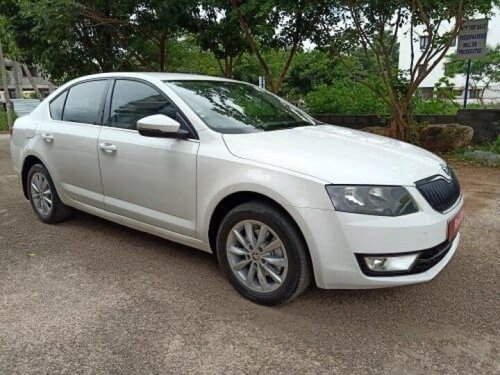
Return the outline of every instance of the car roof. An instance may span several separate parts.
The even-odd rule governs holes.
[[[152,72],[112,72],[110,73],[101,73],[92,75],[88,75],[83,77],[78,78],[78,80],[82,79],[97,78],[125,77],[146,78],[160,80],[166,80],[170,81],[181,80],[198,80],[229,81],[235,81],[227,78],[213,76],[192,74],[180,73]]]

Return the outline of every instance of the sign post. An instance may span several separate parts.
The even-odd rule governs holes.
[[[464,94],[464,101],[463,108],[465,109],[467,105],[468,94],[469,88],[469,84],[471,65],[471,59],[469,59],[467,65],[466,78]]]
[[[488,19],[480,19],[476,20],[471,20],[465,21],[458,36],[457,49],[457,57],[468,60],[464,96],[464,108],[466,108],[469,91],[469,85],[471,66],[471,60],[477,58],[483,57],[486,52],[486,42],[488,27]]]

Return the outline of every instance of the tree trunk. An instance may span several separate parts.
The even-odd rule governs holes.
[[[231,56],[225,58],[225,65],[224,74],[226,78],[233,78],[233,57]]]
[[[159,71],[162,72],[165,70],[165,54],[166,38],[166,34],[167,33],[163,32],[160,37],[159,42]]]
[[[4,95],[6,104],[7,120],[10,134],[12,132],[13,119],[12,112],[12,104],[10,98],[9,89],[9,85],[7,73],[3,52],[2,44],[0,41],[0,68],[2,79],[3,86],[4,90]]]
[[[396,139],[402,140],[406,140],[408,135],[409,123],[409,119],[404,116],[401,111],[397,110],[393,111],[393,113],[389,121],[389,136]]]

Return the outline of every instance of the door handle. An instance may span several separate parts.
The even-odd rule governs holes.
[[[114,144],[109,143],[105,142],[99,144],[100,149],[107,153],[112,153],[116,152],[117,148]]]
[[[52,143],[54,139],[54,136],[52,134],[48,133],[42,133],[41,136],[44,141],[48,143]]]

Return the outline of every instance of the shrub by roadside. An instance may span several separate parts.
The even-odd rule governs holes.
[[[456,160],[465,160],[470,162],[484,165],[500,167],[500,137],[499,135],[495,141],[483,144],[471,146],[466,147],[457,149],[451,152],[446,155],[447,159]]]
[[[8,131],[7,116],[6,112],[1,109],[0,110],[0,132]]]

